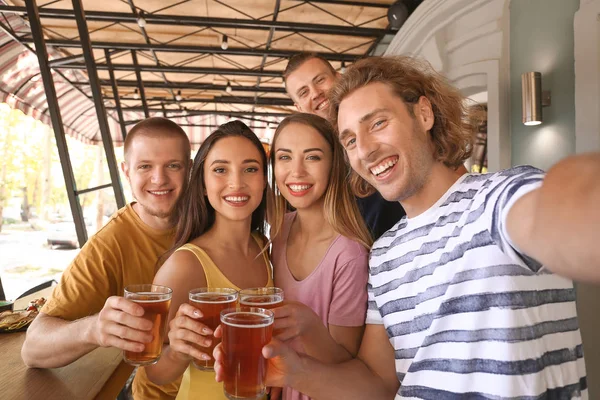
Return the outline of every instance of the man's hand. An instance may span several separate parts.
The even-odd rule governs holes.
[[[274,339],[262,349],[262,354],[268,361],[266,381],[266,386],[271,387],[280,387],[289,386],[293,387],[296,380],[300,378],[303,373],[303,365],[302,360],[299,355],[288,346],[277,339]],[[224,379],[224,364],[225,358],[222,342],[215,347],[213,354],[215,362],[214,368],[216,375],[216,381],[221,383]],[[215,331],[214,335],[218,338],[222,336],[222,328],[220,325]]]
[[[123,350],[135,352],[140,352],[144,350],[145,344],[151,342],[153,338],[151,332],[152,326],[152,322],[143,318],[144,310],[141,306],[131,301],[119,296],[112,296],[107,299],[104,306],[91,325],[88,334],[90,338],[90,342],[97,346],[104,347],[115,347]]]
[[[272,310],[275,316],[274,329],[277,333],[275,337],[282,341],[287,341],[294,338],[302,336],[316,327],[323,326],[322,322],[318,315],[309,307],[299,302],[290,302],[286,301],[284,305]]]
[[[195,345],[199,345],[205,347],[210,347],[213,338],[207,337],[213,333],[211,329],[197,320],[203,316],[200,310],[186,303],[182,303],[178,310],[176,315],[171,321],[169,325],[169,343],[171,351],[171,355],[182,360],[190,360],[193,358],[204,360],[210,360],[210,355],[199,350]]]

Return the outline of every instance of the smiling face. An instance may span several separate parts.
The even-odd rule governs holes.
[[[305,62],[288,76],[286,80],[286,85],[287,91],[299,111],[307,113],[316,114],[324,118],[328,118],[329,108],[329,102],[327,98],[327,94],[336,81],[337,77],[331,67],[322,60],[315,58],[311,58]]]
[[[273,148],[275,159],[274,171],[277,187],[286,200],[295,208],[299,210],[309,208],[316,205],[322,205],[329,181],[332,165],[332,152],[331,148],[323,136],[313,127],[298,123],[290,123],[279,134]]]
[[[391,87],[383,83],[375,82],[359,88],[343,99],[339,106],[338,121],[340,140],[347,153],[351,166],[360,176],[377,189],[387,201],[402,201],[416,195],[426,184],[435,161],[429,131],[433,125],[433,115],[430,103],[425,97],[421,97],[417,104],[406,104],[392,91]],[[408,107],[412,107],[414,114],[414,118],[409,112]]]
[[[183,139],[178,137],[157,137],[138,135],[132,141],[125,161],[122,165],[123,171],[131,186],[132,193],[137,202],[134,208],[142,220],[151,227],[159,228],[164,226],[164,220],[169,218],[174,208],[176,202],[182,192],[189,168],[189,156]]]
[[[208,200],[215,211],[215,218],[225,218],[231,220],[238,221],[251,218],[252,214],[261,202],[266,183],[263,173],[264,166],[259,151],[250,140],[240,136],[221,138],[214,144],[208,153],[204,165],[204,171],[203,176],[205,189]]]

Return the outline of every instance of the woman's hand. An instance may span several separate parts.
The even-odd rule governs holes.
[[[274,338],[270,343],[263,347],[262,352],[263,356],[267,359],[268,363],[266,379],[265,385],[272,388],[288,386],[294,387],[294,381],[304,374],[302,360],[296,352],[284,343]],[[218,343],[213,352],[213,356],[215,360],[214,368],[216,373],[215,378],[217,382],[222,382],[225,377],[224,365],[225,357],[222,343]],[[220,325],[215,331],[215,337],[222,337],[222,329]]]
[[[209,328],[197,320],[202,317],[202,312],[196,308],[186,303],[182,303],[175,316],[170,322],[168,335],[169,339],[170,355],[178,359],[189,361],[193,358],[204,360],[211,360],[210,355],[200,350],[197,346],[208,347],[212,342],[213,338],[209,337],[214,332]]]
[[[274,329],[274,336],[281,341],[287,341],[294,338],[304,336],[307,332],[311,332],[315,327],[325,327],[319,317],[310,307],[298,302],[286,301],[284,305],[272,310],[275,316]]]

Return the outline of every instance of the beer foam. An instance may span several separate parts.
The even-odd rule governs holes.
[[[194,298],[190,299],[191,301],[196,303],[211,304],[215,304],[232,303],[236,301],[236,298],[232,296],[230,299],[223,300],[217,301],[208,300],[204,300],[201,298]]]
[[[257,324],[238,324],[227,321],[223,321],[223,316],[221,322],[229,326],[241,328],[263,328],[273,324],[272,321],[267,323]],[[225,319],[230,318],[231,315],[239,316],[244,315],[251,315],[259,317],[261,319],[269,319],[269,316],[266,316],[265,314],[249,312],[236,312],[229,314],[224,317]],[[247,322],[252,322],[251,320]]]
[[[282,302],[284,300],[280,297],[276,296],[273,301],[266,302],[262,301],[253,301],[254,298],[252,297],[245,298],[240,300],[240,304],[254,307],[258,307],[265,306],[274,305]]]

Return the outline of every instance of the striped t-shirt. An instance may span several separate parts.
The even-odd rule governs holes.
[[[532,167],[522,166],[491,174],[464,175],[430,209],[414,218],[403,218],[374,244],[370,255],[368,324],[384,324],[395,352],[396,372],[401,385],[395,398],[442,399],[588,399],[581,339],[576,316],[575,295],[572,282],[550,273],[534,260],[519,252],[509,239],[505,226],[507,212],[517,199],[541,185],[543,172]]]

